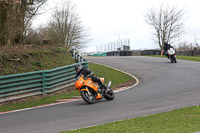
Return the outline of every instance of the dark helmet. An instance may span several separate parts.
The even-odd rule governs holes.
[[[76,72],[77,70],[81,70],[82,68],[82,66],[80,65],[76,65],[75,68]]]
[[[164,46],[167,45],[169,44],[166,42],[164,42]]]

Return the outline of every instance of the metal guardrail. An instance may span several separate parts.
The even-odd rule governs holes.
[[[81,62],[70,65],[57,68],[48,70],[38,71],[25,73],[2,76],[0,78],[0,102],[4,102],[16,99],[18,99],[26,97],[50,93],[70,86],[74,85],[75,70],[75,66],[81,63],[84,67],[88,67],[88,62],[86,61],[82,61],[84,62]]]
[[[86,61],[86,59],[85,59],[80,55],[76,52],[72,51],[70,51],[72,55],[72,57],[74,57],[77,63],[78,62]]]
[[[132,51],[131,55],[134,56],[149,55],[161,55],[161,50],[141,50],[143,51],[139,50],[132,50],[131,53]],[[194,50],[184,51],[180,51],[176,50],[176,54],[182,56],[200,56],[200,50]]]
[[[200,50],[190,50],[188,51],[176,51],[177,53],[177,55],[186,56],[200,56]]]
[[[116,51],[108,52],[107,51],[106,56],[131,56],[132,52],[131,51],[122,50],[120,51]]]
[[[98,53],[92,54],[89,56],[106,56],[106,52],[102,52],[104,53]]]

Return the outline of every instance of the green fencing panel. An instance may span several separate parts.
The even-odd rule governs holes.
[[[4,76],[0,76],[0,102],[3,102],[16,99],[37,95],[50,93],[70,86],[74,85],[75,77],[75,66],[79,64],[80,64],[84,67],[88,67],[88,61],[83,61],[85,62],[81,62],[70,65],[65,66],[53,69],[40,71],[31,72],[18,74],[8,75]]]
[[[97,53],[96,54],[92,54],[89,56],[106,56],[106,53]]]

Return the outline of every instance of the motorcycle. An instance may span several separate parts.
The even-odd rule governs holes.
[[[80,76],[76,78],[75,83],[75,88],[79,91],[82,98],[86,103],[91,104],[95,103],[95,101],[97,101],[103,98],[104,98],[108,100],[113,100],[114,98],[114,93],[110,87],[111,86],[111,82],[110,80],[107,86],[106,84],[106,88],[104,92],[100,91],[98,83],[94,82],[93,82],[91,78],[85,79],[82,77],[84,76]],[[102,82],[102,83],[104,82],[104,78],[100,78],[100,79]]]
[[[173,63],[173,62],[177,63],[175,50],[173,48],[169,48],[171,49],[167,50],[169,59],[170,59],[171,63]]]

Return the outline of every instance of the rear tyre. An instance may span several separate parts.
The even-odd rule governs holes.
[[[113,91],[110,89],[105,93],[104,99],[105,98],[107,100],[113,100],[115,96]]]
[[[81,96],[85,102],[89,104],[93,104],[95,101],[95,97],[92,95],[93,94],[85,90],[81,90],[80,95],[81,93]]]

